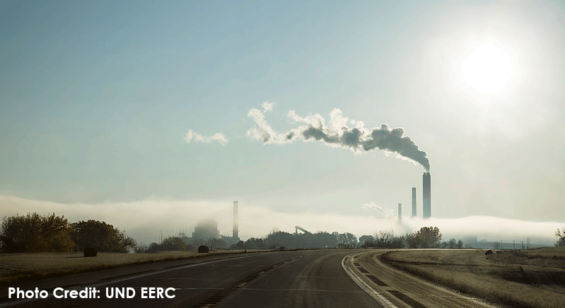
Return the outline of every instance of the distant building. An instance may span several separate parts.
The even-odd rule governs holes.
[[[240,240],[239,236],[238,217],[238,201],[234,201],[233,204],[233,231],[232,236],[221,235],[221,239],[223,240],[229,245],[237,244]]]
[[[211,219],[202,220],[198,221],[197,226],[192,234],[192,238],[186,238],[191,240],[192,243],[199,244],[203,243],[211,239],[220,239],[224,241],[229,245],[235,244],[240,241],[239,235],[238,220],[238,202],[234,200],[233,209],[233,232],[232,236],[220,235],[217,222]]]
[[[216,239],[220,238],[219,230],[218,229],[217,222],[211,219],[206,220],[202,220],[198,221],[197,225],[194,232],[192,234],[192,240],[201,240],[205,241],[212,238]]]

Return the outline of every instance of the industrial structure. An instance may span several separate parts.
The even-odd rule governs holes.
[[[431,176],[429,172],[425,172],[423,175],[423,219],[427,219],[431,217]]]
[[[238,240],[239,242],[238,231],[238,201],[234,201],[233,206],[233,238]]]
[[[239,236],[238,221],[238,201],[234,201],[233,204],[233,225],[232,236],[222,236],[221,239],[225,241],[228,245],[237,244],[240,240]]]
[[[229,245],[238,243],[240,241],[238,231],[238,201],[234,201],[233,206],[233,232],[232,236],[226,235],[220,235],[217,222],[211,219],[207,219],[198,221],[194,231],[192,234],[192,238],[184,236],[186,234],[182,232],[178,234],[185,242],[190,243],[199,243],[207,241],[211,239],[220,239],[225,241]]]
[[[417,216],[417,212],[416,191],[416,187],[413,187],[412,190],[412,218],[418,217]]]
[[[402,219],[402,205],[400,202],[398,205],[398,221],[400,222]]]
[[[295,226],[295,234],[298,235],[298,230],[300,230],[306,234],[312,234],[312,233],[304,229],[299,226]]]
[[[192,240],[201,240],[206,241],[212,238],[217,239],[220,237],[216,221],[211,219],[199,220],[192,235]]]

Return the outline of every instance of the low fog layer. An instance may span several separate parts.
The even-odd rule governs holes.
[[[286,213],[276,212],[268,208],[247,204],[239,199],[239,237],[244,240],[251,237],[262,237],[268,235],[275,228],[281,231],[294,232],[296,224],[311,232],[326,231],[351,232],[357,236],[372,235],[379,231],[392,230],[395,234],[400,235],[417,230],[423,226],[438,226],[445,240],[453,237],[476,236],[478,240],[501,241],[524,241],[528,238],[550,242],[555,240],[554,233],[557,228],[565,227],[565,222],[531,222],[484,216],[476,216],[453,219],[433,218],[425,221],[420,218],[411,219],[406,212],[400,224],[395,216],[385,215],[377,209],[367,208],[367,216],[346,216],[329,213],[319,214],[310,212],[294,213]],[[232,236],[233,207],[231,199],[224,202],[211,201],[147,200],[143,201],[91,204],[74,203],[67,204],[25,199],[0,195],[0,202],[3,206],[0,211],[2,217],[36,212],[42,215],[52,213],[63,215],[71,222],[92,219],[104,221],[124,230],[139,241],[145,243],[158,241],[159,230],[163,230],[164,236],[177,235],[179,231],[187,231],[189,237],[200,219],[213,219],[217,221],[220,234]],[[391,213],[390,209],[384,208],[384,212]]]

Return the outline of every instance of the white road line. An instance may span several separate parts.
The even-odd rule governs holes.
[[[385,307],[390,308],[398,308],[394,305],[375,290],[373,289],[367,284],[357,275],[349,268],[345,266],[345,260],[350,256],[347,256],[342,259],[342,266],[345,271],[357,285],[369,295],[372,297],[379,303]]]
[[[496,306],[492,306],[485,302],[480,299],[474,297],[462,295],[458,293],[452,291],[444,287],[431,283],[420,278],[409,274],[397,269],[391,267],[386,265],[381,262],[376,258],[376,262],[380,263],[380,264],[388,269],[406,277],[414,280],[420,283],[436,289],[451,295],[453,297],[467,300],[475,304],[485,307],[492,308],[496,308]],[[441,296],[446,298],[450,296],[448,296]],[[406,283],[405,281],[401,283]]]
[[[153,275],[176,270],[205,265],[233,260],[251,257],[252,256],[247,256],[243,257],[238,257],[226,259],[219,260],[188,265],[169,269],[159,271],[150,273],[133,276],[121,279],[113,280],[93,285],[89,285],[92,287],[96,287],[104,285],[116,283],[125,281],[135,279],[142,277]]]

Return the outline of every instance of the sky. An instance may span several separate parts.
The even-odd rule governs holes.
[[[238,200],[242,220],[248,208],[248,225],[240,223],[241,236],[263,236],[275,228],[292,233],[296,224],[310,230],[371,232],[387,226],[382,219],[396,215],[397,204],[402,202],[406,219],[410,215],[412,186],[418,191],[418,216],[422,216],[422,161],[429,161],[432,183],[432,217],[446,220],[469,219],[470,233],[480,217],[493,217],[514,228],[539,222],[539,236],[553,237],[556,226],[565,226],[565,155],[565,55],[565,4],[560,1],[351,1],[26,1],[0,0],[0,217],[31,212],[59,214],[74,220],[103,219],[126,230],[193,229],[196,221],[211,215],[218,219],[221,233],[229,234],[232,202]],[[380,134],[394,137],[398,140],[377,147]],[[374,203],[386,210],[387,215],[362,205]]]

